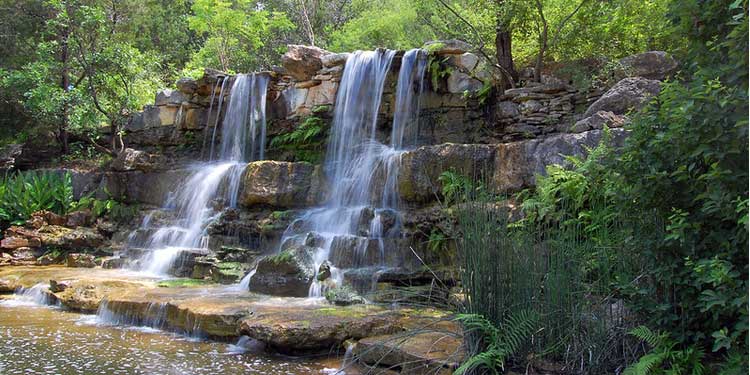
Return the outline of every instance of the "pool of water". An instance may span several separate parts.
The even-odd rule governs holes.
[[[84,315],[22,301],[16,296],[0,301],[0,374],[6,375],[19,374],[184,374],[335,374],[341,358],[320,358],[308,359],[271,356],[262,352],[253,341],[246,339],[234,344],[196,340],[191,338],[149,328],[114,326],[101,323],[94,315]]]

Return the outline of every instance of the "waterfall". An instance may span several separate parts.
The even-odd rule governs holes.
[[[332,273],[334,284],[340,285],[344,274],[336,267],[333,251],[343,246],[354,264],[367,266],[383,264],[385,256],[384,237],[399,235],[397,225],[387,228],[383,223],[386,217],[396,217],[395,222],[400,223],[398,216],[397,167],[407,141],[415,142],[416,133],[413,129],[418,116],[419,96],[426,64],[426,54],[420,50],[409,50],[403,57],[396,89],[396,107],[390,146],[380,142],[377,137],[377,122],[384,86],[395,52],[391,50],[356,51],[347,59],[336,97],[334,115],[324,168],[332,187],[329,200],[325,206],[309,210],[291,224],[282,237],[281,249],[305,244],[309,232],[320,238],[313,259],[316,275],[309,291],[310,297],[321,297],[327,286],[317,280],[317,272],[323,262],[333,261]],[[366,260],[372,244],[377,244],[379,253],[375,264]]]
[[[48,288],[49,284],[47,283],[39,283],[29,288],[19,287],[15,292],[15,298],[2,301],[1,304],[8,306],[46,306],[51,304],[54,302],[54,298],[50,298],[50,293]]]
[[[172,209],[175,217],[166,224],[156,228],[151,226],[152,218],[150,214],[145,217],[140,229],[151,234],[141,241],[135,236],[130,236],[133,240],[128,246],[147,250],[136,268],[151,274],[165,275],[184,251],[206,251],[208,246],[207,228],[220,215],[222,207],[236,207],[242,173],[247,161],[263,159],[264,153],[266,130],[265,110],[266,92],[269,81],[268,75],[253,74],[249,75],[240,74],[235,77],[229,95],[229,101],[222,125],[220,142],[217,157],[214,162],[214,143],[219,116],[221,112],[224,86],[227,80],[222,82],[217,115],[212,137],[211,150],[209,156],[212,162],[192,165],[190,176],[173,192],[173,196],[164,207]]]

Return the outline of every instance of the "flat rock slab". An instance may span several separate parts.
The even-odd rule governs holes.
[[[463,337],[459,325],[453,320],[436,320],[423,317],[410,317],[411,328],[399,333],[365,338],[356,343],[353,352],[357,361],[366,368],[387,369],[402,374],[451,374],[467,356],[463,346]]]
[[[116,324],[144,325],[212,338],[231,339],[243,334],[266,343],[273,350],[287,354],[324,353],[340,347],[347,340],[358,340],[373,336],[381,337],[400,333],[426,325],[425,321],[445,318],[447,313],[428,309],[392,309],[375,305],[333,306],[320,299],[273,297],[248,292],[232,286],[203,285],[160,287],[157,280],[119,270],[54,267],[9,267],[0,269],[0,292],[13,292],[20,287],[29,288],[40,283],[56,284],[57,293],[49,292],[51,297],[66,308],[86,312],[97,312]],[[423,341],[432,336],[420,336]],[[437,357],[428,360],[436,363]]]

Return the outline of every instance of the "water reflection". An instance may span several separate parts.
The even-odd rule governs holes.
[[[256,343],[246,339],[231,344],[191,340],[182,336],[149,328],[107,326],[98,323],[95,316],[82,315],[51,308],[6,302],[0,303],[0,374],[172,374],[320,374],[331,373],[337,365],[337,359],[307,360],[273,357],[258,352],[263,348]]]

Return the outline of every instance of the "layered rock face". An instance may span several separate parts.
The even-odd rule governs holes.
[[[652,51],[620,60],[628,76],[607,90],[581,92],[562,80],[547,76],[540,82],[527,82],[525,86],[496,93],[487,90],[496,72],[473,52],[471,46],[459,40],[433,42],[425,46],[436,62],[425,75],[420,87],[418,122],[413,125],[416,146],[398,155],[395,190],[400,201],[403,230],[401,236],[374,241],[369,226],[361,224],[353,237],[335,238],[330,256],[334,263],[346,269],[378,264],[410,270],[382,273],[395,284],[422,279],[414,253],[435,267],[452,266],[456,254],[435,254],[426,247],[427,234],[436,229],[450,233],[453,219],[436,205],[442,190],[439,174],[448,170],[481,180],[494,192],[509,195],[534,184],[536,175],[544,173],[547,165],[565,163],[565,155],[583,156],[602,139],[602,127],[610,127],[614,146],[621,144],[627,133],[628,112],[642,108],[659,90],[659,81],[675,71],[677,64],[667,53]],[[307,209],[326,204],[332,184],[320,162],[325,159],[326,142],[348,53],[333,53],[315,47],[292,45],[282,59],[283,66],[266,73],[270,78],[266,102],[268,146],[266,160],[249,163],[241,176],[236,208],[225,209],[207,229],[209,257],[194,260],[195,276],[234,281],[259,255],[278,252],[280,235]],[[180,79],[174,89],[163,90],[156,94],[154,105],[133,116],[127,125],[126,148],[106,170],[75,177],[78,195],[97,190],[100,197],[113,196],[125,202],[161,206],[191,173],[186,161],[205,160],[222,135],[222,123],[228,104],[228,94],[235,77],[208,69],[200,80]],[[54,243],[98,247],[102,231],[85,232],[84,225],[73,232],[62,223],[56,226],[51,222],[33,230],[17,228],[7,234],[3,247],[22,250],[11,256],[17,262],[36,257],[35,250]],[[396,51],[386,77],[377,117],[376,138],[385,145],[389,142],[396,109],[396,80],[404,54]],[[308,139],[315,146],[299,143],[283,148],[283,138],[298,131],[305,135],[311,125],[319,128]],[[232,247],[255,254],[234,266],[235,260],[217,258],[215,252]],[[309,275],[295,269],[277,277],[303,280],[294,290],[309,286]],[[378,212],[385,228],[394,223],[386,212]],[[347,272],[344,277],[352,281],[363,279],[361,274]],[[374,185],[382,185],[385,175],[376,171]],[[123,260],[107,259],[108,266],[120,265]],[[213,207],[226,206],[226,202],[216,202]],[[275,281],[267,279],[268,290]],[[9,158],[19,153],[10,149]],[[349,254],[359,248],[357,257]],[[310,159],[311,150],[319,155]]]

